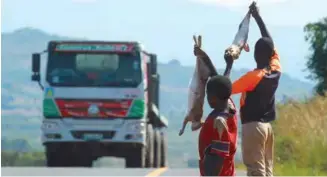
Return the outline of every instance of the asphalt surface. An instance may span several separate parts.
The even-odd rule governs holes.
[[[198,169],[187,168],[183,169],[166,168],[156,169],[137,169],[115,168],[60,168],[24,167],[23,168],[19,167],[18,168],[14,167],[1,167],[1,176],[199,176]],[[245,172],[241,170],[237,171],[237,176],[246,176]]]

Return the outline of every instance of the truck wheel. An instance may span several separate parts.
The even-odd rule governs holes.
[[[159,131],[157,130],[155,130],[154,133],[155,138],[154,142],[155,140],[154,147],[154,167],[156,168],[160,168],[161,160],[161,136]]]
[[[146,139],[146,158],[145,167],[148,168],[152,168],[154,163],[154,133],[153,128],[151,124],[148,124],[147,128]]]
[[[168,165],[167,157],[168,147],[167,139],[166,135],[162,134],[161,137],[161,161],[160,166],[163,167],[167,167]]]
[[[144,168],[145,166],[145,160],[146,150],[144,146],[142,145],[137,145],[137,146],[133,148],[134,149],[130,151],[128,155],[125,159],[125,167],[128,168]]]

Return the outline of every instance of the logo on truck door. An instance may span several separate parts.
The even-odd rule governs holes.
[[[45,88],[45,97],[50,98],[54,96],[54,92],[53,88],[49,87]]]
[[[91,115],[96,115],[100,112],[99,107],[95,104],[91,104],[89,108],[88,109],[88,114]]]

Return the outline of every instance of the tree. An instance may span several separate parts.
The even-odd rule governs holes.
[[[307,24],[304,28],[304,32],[306,33],[305,40],[311,44],[310,49],[312,52],[307,63],[307,67],[311,73],[308,78],[310,78],[317,81],[316,90],[316,91],[319,95],[326,96],[327,86],[327,17],[324,17],[323,19],[317,22]]]

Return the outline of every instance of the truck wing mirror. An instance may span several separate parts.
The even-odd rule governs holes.
[[[42,90],[44,89],[42,84],[40,82],[41,78],[40,73],[40,58],[41,58],[39,53],[36,53],[32,54],[32,73],[33,71],[32,77],[32,81],[37,81]]]
[[[39,82],[40,80],[41,79],[39,74],[38,73],[34,73],[32,76],[32,81],[36,81]]]
[[[33,73],[39,73],[40,71],[40,54],[36,53],[32,54],[32,69]]]

